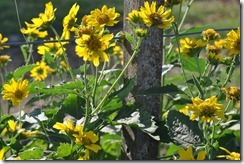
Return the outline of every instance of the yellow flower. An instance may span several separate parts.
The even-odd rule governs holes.
[[[190,119],[193,120],[199,119],[199,121],[204,122],[208,122],[208,123],[212,121],[217,121],[217,118],[224,119],[225,119],[223,110],[222,109],[223,105],[217,103],[217,97],[215,96],[213,96],[204,100],[203,100],[197,97],[198,98],[192,98],[192,100],[193,104],[190,104],[186,107],[181,110],[181,112],[186,113],[184,114],[189,113],[190,115]]]
[[[179,148],[178,153],[180,156],[178,160],[204,160],[205,158],[206,152],[203,150],[199,152],[196,159],[195,159],[193,155],[192,146],[190,146],[186,149],[188,150],[184,150],[181,146],[181,148]]]
[[[227,35],[225,47],[226,48],[229,50],[228,55],[232,57],[235,55],[241,54],[240,53],[240,28],[239,26],[236,33],[234,30],[231,30]]]
[[[233,101],[240,101],[240,95],[241,97],[240,92],[240,88],[234,87],[230,87],[228,88],[222,88],[222,91],[223,89],[226,93],[226,101],[228,98],[231,99]]]
[[[41,81],[47,78],[48,74],[49,67],[48,64],[47,66],[45,62],[41,61],[42,62],[37,62],[36,65],[37,66],[30,71],[30,76],[34,78],[35,81]]]
[[[16,125],[14,121],[13,120],[9,120],[8,123],[10,130],[11,131],[13,132],[16,131]]]
[[[94,133],[91,131],[85,132],[84,133],[82,129],[80,129],[79,134],[74,134],[72,135],[76,138],[75,142],[85,146],[86,148],[87,149],[88,149],[96,153],[102,148],[99,145],[95,144],[98,140],[98,136]]]
[[[0,34],[0,44],[3,44],[7,42],[8,40],[8,38],[7,37],[3,37],[1,33]],[[0,46],[0,50],[3,50],[5,48],[9,48],[9,46]]]
[[[10,56],[8,55],[1,55],[0,58],[0,67],[6,65],[10,60],[11,62]]]
[[[9,131],[14,132],[21,129],[22,127],[22,125],[21,124],[17,125],[16,124],[14,121],[15,120],[8,120],[9,130]]]
[[[79,57],[83,57],[83,60],[86,61],[92,61],[95,67],[99,66],[100,62],[100,57],[103,61],[108,62],[109,60],[107,55],[108,54],[104,51],[110,47],[110,43],[109,43],[113,38],[113,34],[107,34],[103,35],[103,30],[96,34],[86,35],[88,34],[83,34],[80,38],[76,39],[76,43],[77,43],[75,51],[76,51],[76,53]]]
[[[3,160],[4,156],[4,149],[3,147],[0,151],[0,160]]]
[[[63,49],[66,50],[64,47],[62,50],[62,46],[61,46],[59,42],[51,42],[49,43],[44,43],[44,45],[38,46],[38,53],[41,55],[45,55],[45,53],[49,53],[53,56],[54,60],[55,58],[62,55],[63,53]],[[67,42],[62,42],[61,44],[63,45],[67,44]],[[52,38],[50,38],[50,41],[55,40]]]
[[[22,79],[18,79],[17,83],[13,78],[10,80],[10,84],[4,84],[3,86],[3,90],[2,92],[3,96],[3,100],[11,100],[13,105],[16,106],[21,102],[22,102],[23,98],[27,98],[29,91],[28,85],[28,81],[26,80],[22,81]]]
[[[75,3],[71,8],[67,16],[64,17],[63,22],[63,33],[61,38],[66,39],[70,39],[70,31],[74,31],[74,26],[77,20],[76,16],[78,12],[80,6]]]
[[[191,39],[187,37],[188,38],[181,39],[180,42],[180,49],[176,49],[181,53],[183,53],[187,55],[188,56],[192,57],[198,55],[202,48],[202,47],[206,46],[206,43],[204,42],[200,39],[196,40],[194,37],[191,41]]]
[[[217,158],[226,158],[228,160],[240,160],[240,153],[234,152],[230,152],[230,151],[223,147],[219,147],[219,148],[229,154],[230,155],[218,155]]]
[[[23,28],[20,29],[21,33],[24,34],[25,34],[35,39],[38,38],[45,38],[48,34],[48,32],[46,31],[41,31],[38,29],[32,28],[34,29],[30,28],[27,27],[27,29]]]
[[[32,22],[36,25],[37,28],[47,28],[55,19],[55,15],[56,7],[54,10],[52,2],[49,2],[45,4],[45,9],[44,13],[40,13],[39,16],[39,18],[33,19],[32,18]]]
[[[162,4],[156,11],[156,3],[154,0],[151,5],[152,6],[150,6],[148,1],[145,1],[144,4],[145,5],[140,8],[140,15],[142,18],[146,26],[150,27],[152,26],[156,26],[161,29],[165,29],[170,27],[171,24],[174,20],[174,16],[167,18],[169,17],[171,13],[171,9],[165,10],[164,6]]]
[[[223,60],[222,56],[220,54],[216,54],[212,52],[210,52],[206,54],[206,56],[210,64],[214,65],[218,65],[217,64],[222,62]]]
[[[91,11],[90,15],[87,16],[87,19],[88,25],[94,26],[97,29],[101,29],[105,27],[103,26],[113,26],[119,22],[119,21],[115,20],[121,15],[119,13],[115,12],[115,7],[111,8],[109,8],[105,5],[103,5],[102,9],[96,9],[92,11]]]
[[[72,121],[68,119],[67,119],[63,122],[65,123],[56,122],[53,126],[53,128],[57,129],[57,131],[58,129],[60,133],[65,133],[63,134],[71,135],[75,133],[77,133],[83,128],[81,127],[83,126],[79,125],[74,126]]]
[[[208,29],[202,32],[203,38],[203,40],[208,40],[206,41],[214,40],[220,38],[220,34],[218,33],[213,29]]]
[[[132,10],[128,15],[128,17],[126,19],[135,23],[142,23],[143,21],[142,17],[140,16],[140,12],[137,10]]]
[[[147,29],[143,28],[137,28],[136,27],[135,32],[138,37],[145,37],[146,36],[148,32],[147,33]]]

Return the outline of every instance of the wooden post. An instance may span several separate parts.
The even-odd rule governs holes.
[[[162,61],[163,53],[162,55],[163,35],[163,30],[153,27],[149,32],[148,36],[144,39],[142,43],[139,51],[131,66],[129,68],[125,75],[125,81],[135,76],[136,74],[136,85],[133,89],[130,95],[126,98],[125,102],[137,102],[142,103],[148,110],[151,115],[155,117],[156,120],[160,120],[161,116],[160,96],[133,97],[133,94],[147,89],[156,86],[161,86]],[[153,139],[148,135],[136,129],[132,128],[128,126],[122,126],[122,154],[121,159],[126,160],[156,160],[158,156],[158,146],[159,142]],[[129,11],[130,13],[132,9],[137,9],[144,4],[144,0],[124,0],[124,23],[123,30],[130,33],[133,33],[128,23],[125,19],[128,15]],[[130,45],[126,40],[124,46],[124,54],[125,64],[131,56],[132,52]],[[158,6],[163,4],[162,0],[156,0]],[[151,3],[151,0],[148,1]]]

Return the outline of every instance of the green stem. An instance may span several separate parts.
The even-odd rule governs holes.
[[[100,83],[102,79],[104,71],[106,67],[106,64],[108,63],[104,62],[102,69],[102,70],[98,79],[98,83]]]
[[[225,81],[221,87],[222,88],[224,88],[226,86],[230,79],[233,73],[235,66],[236,55],[235,55],[232,60],[232,62],[230,66],[230,68],[228,72],[227,77]],[[219,96],[217,96],[218,98],[221,94],[221,91],[220,89],[217,95]]]
[[[188,12],[194,0],[191,0],[187,5],[186,11],[185,12],[178,27],[178,30],[179,32],[186,18]]]
[[[92,103],[94,107],[95,105],[95,96],[97,87],[98,79],[98,70],[96,66],[95,71],[95,84],[92,95],[92,101],[93,99]]]
[[[115,86],[118,82],[123,76],[125,72],[135,57],[138,51],[142,41],[142,38],[139,38],[137,45],[131,57],[128,62],[123,69],[120,74],[114,82],[103,98],[95,109],[92,113],[93,114],[97,112],[102,106],[103,104],[106,100],[109,95],[114,88]]]
[[[226,113],[232,101],[230,100],[229,100],[227,105],[226,106],[225,111],[224,109],[224,113]]]
[[[236,54],[233,58],[230,68],[230,71],[229,69],[227,77],[223,85],[222,84],[222,88],[226,86],[230,79],[233,73],[235,66]]]
[[[182,18],[179,26],[178,27],[178,31],[180,31],[183,24],[185,20],[190,8],[192,3],[193,3],[194,0],[191,0],[187,5],[187,7],[185,12]],[[171,44],[167,54],[168,54],[172,51],[173,45],[174,44]]]
[[[205,67],[204,71],[202,75],[202,77],[204,77],[210,64],[209,61]]]
[[[61,42],[61,40],[57,32],[51,24],[50,26],[51,30],[52,30],[56,37],[57,37],[58,41],[59,42],[63,52],[63,56],[66,64],[67,64],[67,66],[69,69],[68,70],[72,80],[73,80],[76,85],[76,82],[73,74],[71,70],[71,66],[70,65],[66,54],[63,46]]]
[[[89,114],[89,95],[86,93],[88,93],[87,78],[87,70],[86,72],[87,68],[87,61],[85,61],[85,65],[84,78],[85,92],[85,99],[86,103],[85,114],[85,118],[83,126],[83,130],[84,130],[88,120]]]
[[[179,43],[178,34],[178,29],[176,24],[174,23],[172,24],[175,26],[172,26],[176,28],[173,28],[175,33],[177,46],[179,50],[178,54],[180,61],[182,73],[186,84],[187,84],[189,90],[193,98],[194,96],[194,95],[190,88],[189,83],[188,85],[187,80],[184,67],[181,56]]]

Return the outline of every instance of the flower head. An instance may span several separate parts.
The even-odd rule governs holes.
[[[55,15],[56,7],[54,10],[52,2],[49,2],[45,4],[45,9],[44,13],[40,13],[39,16],[39,18],[36,18],[32,19],[32,22],[35,24],[37,28],[45,28],[49,26],[55,19]]]
[[[178,49],[176,50],[187,55],[188,56],[192,57],[199,54],[199,53],[204,46],[206,46],[206,43],[204,42],[200,39],[196,40],[194,37],[191,41],[191,39],[187,37],[188,38],[181,39],[180,42],[180,49]]]
[[[235,55],[241,54],[240,53],[240,28],[239,26],[236,33],[234,30],[232,30],[227,34],[227,38],[224,40],[226,41],[225,48],[227,48],[229,50],[228,55],[232,57]]]
[[[143,21],[142,17],[140,15],[140,11],[136,10],[132,10],[128,15],[127,20],[130,21],[131,21],[135,23],[142,23]]]
[[[7,37],[3,37],[1,33],[0,34],[0,43],[2,43],[2,44],[7,42],[8,40],[8,38]],[[5,48],[9,48],[9,46],[0,46],[0,50],[3,50]]]
[[[105,5],[103,5],[102,9],[96,9],[92,11],[91,11],[90,15],[87,16],[87,21],[89,25],[93,26],[97,29],[101,29],[105,27],[103,26],[113,26],[119,22],[120,21],[116,20],[120,15],[119,13],[115,12],[115,7],[111,8],[109,8]]]
[[[192,98],[192,100],[193,104],[190,104],[188,105],[184,108],[179,111],[182,112],[185,114],[190,114],[190,119],[193,120],[199,119],[199,121],[204,122],[208,122],[208,123],[212,121],[217,121],[217,118],[224,119],[225,119],[223,110],[222,109],[223,105],[218,103],[217,102],[217,97],[215,96],[213,96],[204,100],[203,100],[197,97],[198,98]]]
[[[20,29],[21,33],[24,34],[25,34],[35,39],[38,38],[45,38],[48,34],[48,32],[46,31],[40,31],[39,29],[33,28],[28,27],[28,23],[26,23],[27,25],[27,29],[23,28]]]
[[[41,61],[42,62],[37,62],[36,65],[36,67],[31,70],[30,73],[31,73],[30,76],[34,78],[35,81],[41,81],[47,78],[49,67],[45,62]]]
[[[194,158],[193,153],[192,146],[190,146],[186,149],[188,150],[186,150],[182,148],[183,147],[179,148],[178,153],[180,156],[178,160],[204,160],[205,158],[206,152],[203,150],[199,152],[196,159]]]
[[[16,106],[25,98],[27,98],[29,91],[28,85],[28,81],[26,80],[18,79],[17,82],[12,78],[10,81],[10,84],[4,84],[3,86],[3,90],[2,92],[3,96],[3,100],[11,100],[13,105]]]
[[[113,34],[107,34],[103,35],[103,30],[99,32],[99,33],[87,35],[88,34],[83,34],[80,38],[76,39],[77,46],[76,47],[76,52],[79,57],[83,57],[83,60],[86,61],[92,61],[95,67],[99,66],[100,62],[100,57],[103,61],[108,62],[109,60],[107,55],[108,54],[104,51],[110,47],[110,40],[112,40],[113,36]]]
[[[70,30],[71,32],[74,31],[74,26],[77,20],[76,16],[78,12],[80,6],[75,3],[71,8],[67,16],[64,17],[63,22],[63,33],[61,38],[65,39],[69,39],[70,37]]]
[[[230,155],[218,155],[217,158],[226,158],[228,160],[240,160],[240,153],[234,152],[230,152],[230,151],[223,147],[219,147],[219,148],[229,154]]]
[[[228,98],[232,100],[233,101],[240,101],[240,95],[241,97],[240,92],[240,88],[234,87],[231,87],[227,88],[222,88],[222,91],[223,89],[226,93],[226,99],[228,99]]]
[[[8,55],[1,55],[0,58],[0,67],[6,65],[10,60],[11,62],[10,56]]]
[[[212,52],[210,52],[206,54],[206,56],[210,64],[215,65],[219,64],[217,63],[222,63],[223,59],[221,55],[220,54],[216,54]]]
[[[203,38],[203,40],[208,40],[206,41],[214,40],[220,38],[220,34],[218,33],[213,29],[208,29],[202,32]]]
[[[61,47],[60,43],[56,42],[51,42],[49,43],[44,43],[44,45],[38,46],[38,53],[41,55],[45,55],[45,53],[50,53],[53,57],[54,59],[63,54],[63,49],[64,50],[66,50],[63,46],[63,48],[62,50],[62,45]],[[68,43],[66,42],[62,42],[61,44],[64,45]],[[50,38],[50,41],[55,40],[52,38]]]
[[[140,9],[140,15],[142,18],[146,26],[150,27],[152,26],[156,26],[161,29],[165,29],[170,27],[171,24],[174,20],[174,16],[167,18],[170,16],[171,12],[171,9],[165,10],[164,6],[161,5],[158,9],[157,11],[156,8],[156,3],[154,0],[151,5],[150,5],[148,1],[145,1],[143,6]]]
[[[95,144],[98,140],[98,136],[94,133],[92,131],[84,132],[83,132],[82,128],[79,132],[79,134],[76,134],[72,135],[76,138],[75,142],[85,146],[86,148],[87,149],[88,149],[96,153],[102,148],[99,145]]]

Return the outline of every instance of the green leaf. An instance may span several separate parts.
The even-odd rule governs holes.
[[[76,119],[80,119],[84,114],[84,112],[82,108],[80,107],[84,106],[85,102],[85,100],[81,98],[74,94],[69,94],[63,103],[63,104],[60,111],[65,114],[68,114],[76,118]]]
[[[183,57],[184,55],[182,57],[182,62],[184,66],[184,69],[194,72],[198,72],[198,71],[200,68],[200,72],[203,73],[205,68],[206,62],[204,59],[200,58],[198,58],[199,68],[199,69],[198,68],[196,60],[194,57],[189,57],[187,56]]]
[[[122,140],[120,135],[114,134],[105,134],[100,137],[100,144],[102,149],[107,153],[118,158],[119,156],[120,158],[121,150],[121,144]]]
[[[133,50],[136,46],[136,42],[132,35],[127,32],[125,32],[125,37],[127,40],[128,41],[129,41],[132,47]]]
[[[66,157],[70,155],[71,153],[71,149],[72,151],[71,145],[66,143],[60,143],[60,146],[58,147],[57,154],[58,157]]]
[[[196,146],[201,144],[203,141],[203,134],[202,130],[199,129],[197,121],[193,121],[189,120],[189,117],[178,111],[174,110],[170,110],[168,113],[166,120],[166,126],[168,127],[169,133],[169,134],[176,144],[182,145],[182,146],[186,148],[192,145]]]
[[[25,151],[20,153],[20,156],[21,160],[35,160],[43,158],[43,149],[39,147],[35,147],[30,150]]]
[[[16,69],[15,70],[13,73],[13,78],[17,79],[23,76],[24,76],[24,74],[33,69],[34,67],[35,69],[35,65],[34,64],[32,65],[28,65],[20,67]]]
[[[119,100],[124,100],[128,95],[129,93],[133,88],[135,84],[135,77],[132,78],[125,84],[124,85],[121,89],[112,93],[109,97],[114,97],[116,95],[121,99]]]
[[[76,94],[77,92],[76,93],[77,86],[81,88],[83,87],[83,85],[81,81],[79,80],[77,81],[75,82],[77,83],[72,82],[62,83],[52,86],[54,85],[47,87],[49,88],[39,88],[40,92],[45,94],[52,95],[63,95],[72,94]]]
[[[167,85],[162,87],[153,87],[139,93],[135,94],[137,96],[143,95],[146,96],[151,95],[166,94],[171,94],[169,95],[174,96],[177,94],[185,93],[175,85],[173,84],[169,84],[171,85]]]

